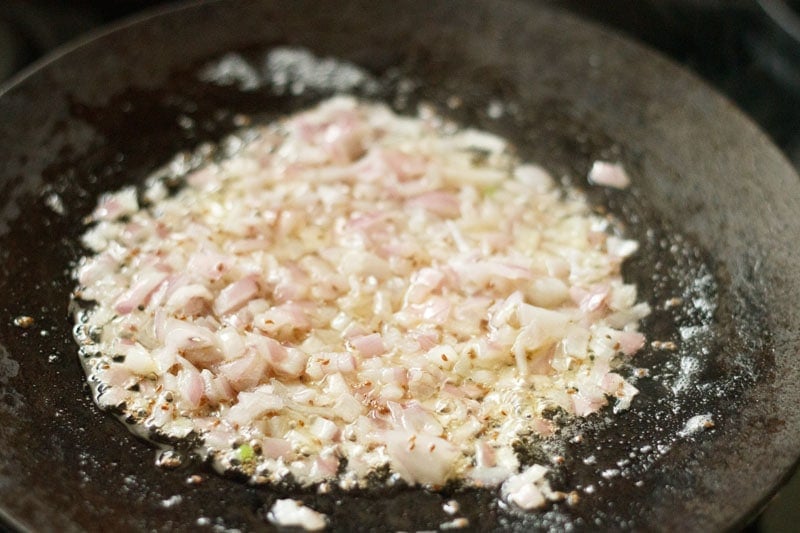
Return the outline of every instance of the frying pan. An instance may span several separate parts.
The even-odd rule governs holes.
[[[277,498],[291,496],[328,515],[335,530],[430,530],[451,519],[441,504],[455,498],[474,531],[547,529],[723,530],[740,527],[757,513],[790,472],[800,451],[800,365],[796,364],[800,326],[800,254],[794,241],[800,233],[800,181],[780,152],[743,115],[692,75],[636,44],[546,5],[532,2],[354,0],[343,2],[225,0],[199,3],[158,12],[94,36],[50,58],[3,88],[0,99],[0,509],[10,527],[35,531],[270,529],[264,515]],[[265,57],[279,46],[356,64],[371,80],[348,88],[362,97],[387,101],[403,113],[426,101],[451,118],[510,137],[523,158],[535,160],[586,192],[598,211],[612,213],[642,245],[623,270],[654,310],[641,326],[650,339],[677,343],[675,351],[647,347],[620,371],[630,376],[638,366],[649,372],[636,381],[641,392],[630,409],[612,417],[610,409],[564,428],[561,440],[520,446],[522,460],[548,463],[555,453],[567,458],[550,481],[555,488],[578,491],[579,501],[554,503],[539,513],[522,513],[499,502],[495,491],[446,487],[440,494],[406,486],[324,494],[289,486],[255,487],[214,473],[189,457],[182,468],[167,471],[154,467],[155,447],[132,436],[118,419],[95,409],[79,365],[68,313],[72,263],[83,253],[77,240],[100,193],[141,181],[180,153],[222,140],[237,128],[239,115],[263,122],[326,97],[341,83],[329,75],[304,86],[276,86],[264,77]],[[590,186],[583,177],[594,158],[622,161],[633,178],[630,190],[616,191]],[[228,57],[249,65],[257,81],[201,75]],[[713,427],[696,431],[686,423],[699,414],[712,419]],[[30,328],[14,324],[15,316],[33,317]],[[186,483],[193,473],[203,477],[202,484]]]

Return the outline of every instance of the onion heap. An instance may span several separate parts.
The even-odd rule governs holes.
[[[552,412],[584,418],[612,402],[614,410],[626,409],[638,390],[614,369],[620,359],[635,353],[646,341],[636,325],[650,310],[619,272],[623,260],[637,250],[637,242],[623,238],[613,219],[595,214],[579,192],[562,190],[542,167],[518,161],[505,140],[488,132],[459,128],[426,111],[417,117],[400,116],[384,105],[339,96],[257,130],[257,137],[233,156],[189,172],[181,189],[173,194],[156,179],[140,194],[132,187],[102,197],[82,242],[91,252],[76,265],[76,297],[91,304],[76,313],[76,334],[81,343],[82,361],[100,407],[119,409],[138,432],[178,440],[190,438],[218,469],[243,471],[254,482],[336,483],[345,488],[364,487],[374,472],[388,472],[388,480],[437,488],[454,479],[468,486],[504,486],[511,501],[524,508],[536,507],[552,496],[540,465],[522,465],[513,447],[522,439],[548,438],[558,431]]]

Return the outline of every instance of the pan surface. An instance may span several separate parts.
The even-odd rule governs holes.
[[[327,514],[335,530],[431,530],[452,519],[441,506],[454,498],[474,531],[561,529],[716,530],[739,527],[758,511],[791,470],[800,451],[800,368],[798,364],[800,280],[800,181],[786,160],[744,116],[694,77],[659,56],[611,33],[536,2],[357,0],[342,2],[221,0],[164,11],[98,35],[27,72],[0,93],[0,511],[13,528],[42,531],[269,529],[266,513],[276,498],[292,496]],[[254,487],[212,474],[205,466],[188,460],[183,468],[167,471],[154,467],[155,448],[133,437],[117,419],[94,408],[79,364],[68,312],[72,264],[83,253],[77,241],[100,193],[137,183],[181,153],[227,137],[243,114],[259,122],[298,109],[341,89],[386,102],[407,113],[424,101],[454,119],[508,136],[522,154],[586,190],[595,205],[618,216],[643,248],[624,270],[655,310],[642,326],[649,339],[675,342],[677,350],[644,349],[632,364],[649,370],[631,409],[611,418],[609,410],[565,429],[562,443],[524,449],[527,460],[546,461],[556,451],[567,458],[551,480],[555,488],[579,491],[577,503],[560,502],[539,513],[520,513],[499,503],[495,492],[449,488],[440,494],[400,487],[321,495],[288,487]],[[590,187],[583,177],[594,159],[622,160],[632,177],[632,189],[620,192]],[[311,73],[292,67],[277,77],[268,60],[276,50],[311,60]],[[696,432],[686,423],[701,414],[714,421],[713,427]],[[32,316],[34,324],[23,328],[14,318]],[[187,484],[191,474],[202,474],[203,483]],[[677,296],[683,304],[666,305]]]

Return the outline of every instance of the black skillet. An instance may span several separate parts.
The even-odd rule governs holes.
[[[740,527],[759,510],[789,473],[800,451],[799,366],[796,362],[800,325],[800,254],[794,240],[800,235],[800,182],[784,158],[744,116],[691,75],[646,49],[549,7],[531,2],[369,0],[338,2],[214,1],[162,12],[103,33],[65,51],[17,79],[0,93],[0,480],[0,509],[10,527],[40,531],[269,529],[265,514],[276,497],[292,496],[329,515],[334,530],[431,530],[452,518],[441,504],[455,498],[473,530],[581,529],[716,530]],[[580,493],[577,503],[560,502],[539,513],[520,513],[499,503],[494,492],[447,488],[442,494],[401,487],[322,495],[289,487],[254,487],[209,473],[205,466],[188,460],[184,468],[167,472],[154,467],[155,448],[129,434],[120,421],[94,408],[79,366],[68,314],[71,263],[82,253],[76,241],[99,193],[137,182],[178,153],[221,139],[236,128],[238,114],[260,121],[297,109],[330,94],[330,75],[298,92],[264,83],[254,89],[230,76],[206,82],[199,73],[234,50],[261,76],[265,55],[276,46],[301,47],[317,55],[351,61],[370,73],[374,82],[357,84],[352,91],[409,112],[422,100],[457,120],[510,136],[524,157],[534,159],[586,190],[598,210],[615,213],[643,248],[624,270],[655,310],[642,326],[651,340],[676,342],[677,350],[645,348],[634,363],[650,372],[636,382],[641,392],[630,410],[612,418],[610,410],[564,429],[562,443],[528,444],[519,448],[524,461],[548,462],[553,454],[564,454],[567,463],[556,469],[551,484]],[[631,189],[621,193],[587,185],[583,176],[595,158],[623,161],[634,181]],[[685,423],[696,415],[710,415],[714,427],[686,433]],[[22,314],[35,319],[27,329],[13,322]],[[675,295],[684,299],[680,306],[664,305]],[[203,483],[187,484],[191,474],[201,474]]]

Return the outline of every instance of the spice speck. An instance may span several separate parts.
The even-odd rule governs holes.
[[[22,315],[15,317],[13,321],[14,325],[21,328],[26,329],[34,325],[35,321],[33,317],[25,315]]]

